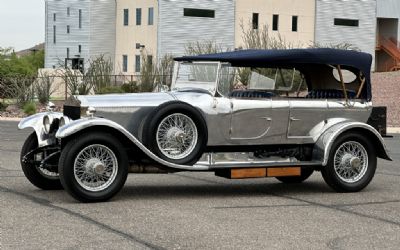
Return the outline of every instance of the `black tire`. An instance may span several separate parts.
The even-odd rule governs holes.
[[[122,188],[126,181],[128,172],[128,157],[125,148],[120,141],[110,134],[99,132],[91,132],[78,137],[72,138],[65,146],[62,150],[59,162],[59,170],[61,183],[66,191],[73,197],[79,201],[86,202],[98,202],[107,201],[118,193]],[[114,154],[117,164],[116,173],[109,185],[100,190],[89,190],[79,183],[74,173],[75,169],[75,160],[79,153],[88,147],[99,145],[109,150]]]
[[[48,176],[35,166],[32,166],[32,164],[22,162],[25,155],[38,147],[38,142],[37,137],[35,131],[33,133],[29,135],[22,147],[20,157],[21,166],[24,174],[31,183],[35,186],[41,189],[46,190],[59,190],[63,188],[60,181],[59,177]]]
[[[299,176],[293,176],[281,177],[277,177],[275,178],[282,182],[288,184],[301,183],[307,179],[313,174],[314,170],[309,168],[302,168],[301,171],[301,175]]]
[[[321,172],[324,179],[327,184],[333,189],[338,192],[357,192],[363,189],[370,183],[374,176],[376,170],[377,164],[377,157],[376,152],[372,143],[363,135],[358,133],[353,132],[349,132],[342,135],[334,142],[330,152],[328,162],[326,166],[321,168]],[[348,182],[341,179],[338,174],[335,170],[334,163],[334,158],[336,153],[340,146],[347,142],[355,142],[361,144],[364,148],[367,154],[368,162],[366,165],[366,170],[364,174],[360,176],[359,180],[352,182]]]
[[[148,117],[143,127],[142,137],[145,145],[147,147],[154,153],[159,157],[169,162],[177,164],[188,165],[192,165],[196,163],[200,158],[204,152],[207,144],[208,136],[207,128],[206,123],[204,119],[198,110],[187,104],[178,102],[171,102],[160,106],[153,111]],[[162,153],[158,145],[157,140],[157,131],[159,126],[163,119],[173,114],[182,114],[190,118],[194,123],[196,127],[197,131],[197,143],[189,154],[183,158],[179,159],[171,158]]]

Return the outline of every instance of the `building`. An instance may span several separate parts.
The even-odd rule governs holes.
[[[373,70],[384,71],[400,69],[400,46],[398,43],[399,37],[400,1],[396,0],[316,0],[315,42],[325,45],[345,43],[350,44],[362,51],[369,53],[374,56]]]
[[[224,48],[234,49],[234,0],[212,0],[206,1],[184,0],[177,0],[173,1],[167,0],[139,0],[135,1],[129,0],[117,0],[116,29],[116,49],[115,68],[117,73],[131,74],[139,74],[143,51],[145,50],[149,58],[160,58],[166,54],[171,54],[175,56],[183,55],[187,44],[199,41],[212,41]]]
[[[315,19],[315,0],[279,0],[236,0],[235,13],[235,47],[244,47],[243,40],[243,28],[246,32],[249,28],[258,29],[265,25],[268,29],[269,35],[277,37],[278,33],[284,38],[286,42],[296,47],[307,47],[314,41]]]
[[[266,25],[271,36],[280,36],[294,47],[307,47],[314,43],[325,45],[333,45],[346,43],[373,55],[376,70],[389,70],[400,69],[400,44],[398,44],[400,33],[400,0],[245,0],[210,0],[204,1],[190,0],[46,0],[46,67],[51,68],[66,64],[76,68],[86,64],[89,59],[102,54],[108,55],[114,62],[115,73],[129,75],[139,74],[144,53],[151,61],[166,54],[177,56],[184,54],[186,46],[190,43],[206,41],[212,41],[224,49],[232,49],[244,47],[243,30],[253,29],[258,30]]]
[[[102,54],[114,60],[115,55],[115,1],[107,0],[45,0],[46,15],[45,30],[45,68],[56,68],[66,64],[75,69],[84,69],[90,59]]]

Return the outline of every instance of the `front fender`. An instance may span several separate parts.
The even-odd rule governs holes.
[[[313,159],[316,160],[321,161],[323,166],[327,165],[329,157],[333,144],[338,137],[345,132],[350,130],[354,131],[358,131],[367,135],[369,139],[373,142],[377,151],[378,157],[388,160],[392,160],[388,152],[387,148],[383,139],[377,130],[371,126],[367,124],[359,122],[343,122],[336,124],[329,128],[320,136],[315,144],[313,152]]]
[[[171,163],[162,159],[157,156],[152,152],[145,146],[134,136],[122,126],[115,122],[104,118],[92,117],[94,118],[85,118],[74,121],[62,127],[58,130],[56,134],[56,138],[62,139],[67,137],[72,136],[78,132],[91,127],[100,126],[105,127],[116,130],[121,133],[135,145],[144,153],[149,157],[160,164],[164,166],[176,169],[198,171],[209,170],[209,167],[202,165],[196,165],[190,166]]]
[[[20,130],[27,128],[33,128],[37,136],[39,148],[40,147],[46,146],[51,144],[51,138],[44,132],[43,125],[43,117],[47,115],[48,115],[54,118],[60,118],[64,115],[63,114],[58,112],[41,112],[43,113],[38,113],[23,119],[19,122],[18,127]]]

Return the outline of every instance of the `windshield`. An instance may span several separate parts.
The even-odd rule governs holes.
[[[180,63],[177,74],[175,83],[173,89],[177,90],[185,88],[200,88],[208,91],[212,93],[215,92],[216,81],[217,79],[217,74],[219,63],[213,63]]]

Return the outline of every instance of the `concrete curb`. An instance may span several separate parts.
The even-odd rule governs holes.
[[[400,132],[400,127],[387,127],[387,134],[399,134]]]
[[[0,121],[20,121],[24,118],[17,117],[0,117]]]

